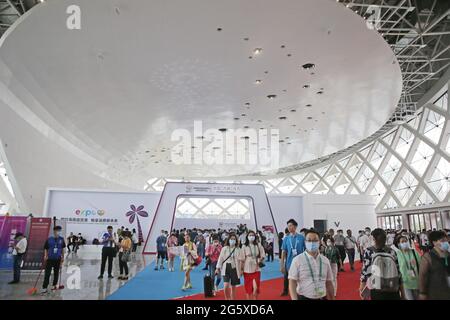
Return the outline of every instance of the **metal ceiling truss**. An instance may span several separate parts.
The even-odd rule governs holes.
[[[246,183],[263,183],[268,194],[303,194],[307,193],[320,194],[362,194],[375,196],[377,200],[377,212],[393,210],[400,208],[421,207],[450,201],[450,108],[447,92],[434,103],[428,103],[422,108],[421,112],[407,122],[398,125],[388,133],[367,144],[353,153],[337,158],[333,162],[277,176],[253,179],[249,177],[241,179],[236,176],[233,181],[217,179],[208,182]],[[145,190],[152,191],[161,191],[167,181],[183,181],[200,182],[195,180],[152,178],[147,183]],[[423,170],[418,170],[417,161],[426,161],[422,166]],[[428,151],[429,155],[422,160],[423,149]],[[393,165],[390,160],[394,160],[399,164]],[[436,130],[434,135],[430,135],[432,130]],[[400,149],[407,146],[406,152]],[[423,199],[424,191],[427,196]],[[409,137],[406,142],[405,135]]]

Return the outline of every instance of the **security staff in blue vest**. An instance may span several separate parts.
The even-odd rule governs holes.
[[[53,229],[53,235],[46,240],[44,247],[44,254],[45,272],[43,285],[41,293],[43,294],[47,293],[47,288],[49,284],[50,277],[52,270],[54,274],[52,286],[52,290],[56,290],[58,282],[60,267],[64,260],[64,250],[66,246],[64,239],[61,234],[62,227],[56,225]]]
[[[117,248],[116,248],[118,241],[117,236],[113,233],[113,229],[112,225],[107,227],[107,232],[103,234],[101,242],[103,245],[102,251],[101,270],[98,279],[103,279],[103,275],[105,270],[106,262],[108,259],[108,278],[111,279],[113,278],[112,272],[113,262],[114,257],[117,255]]]
[[[291,264],[293,259],[298,255],[305,251],[305,238],[303,235],[296,232],[298,224],[294,219],[290,219],[287,223],[287,228],[289,232],[285,237],[283,241],[281,249],[282,251],[282,255],[280,265],[280,270],[284,275],[284,287],[281,296],[288,296],[289,284],[288,275]]]

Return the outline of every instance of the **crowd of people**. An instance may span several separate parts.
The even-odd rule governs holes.
[[[373,230],[369,227],[358,231],[358,236],[354,236],[352,230],[335,229],[329,229],[321,235],[313,229],[304,228],[297,232],[298,224],[294,219],[290,219],[284,232],[278,233],[278,242],[280,250],[280,270],[284,277],[284,287],[281,296],[288,295],[294,300],[325,299],[334,299],[337,293],[338,273],[345,272],[344,261],[348,262],[350,271],[355,272],[355,258],[358,254],[362,264],[359,288],[361,299],[404,299],[408,300],[423,299],[450,299],[448,257],[449,253],[448,244],[450,231],[446,230],[422,230],[419,234],[405,230],[385,230],[378,228]],[[224,294],[226,299],[235,299],[235,286],[240,285],[240,278],[244,277],[244,286],[247,299],[257,299],[260,292],[260,280],[265,261],[273,261],[274,235],[272,231],[253,231],[248,229],[246,225],[240,225],[236,228],[227,230],[215,229],[186,229],[169,231],[162,231],[157,240],[158,260],[155,270],[162,270],[167,258],[169,271],[174,272],[174,260],[177,255],[181,255],[181,267],[185,274],[182,290],[192,289],[190,274],[193,268],[197,266],[205,259],[203,270],[208,270],[214,286],[214,295],[220,283],[224,281]],[[182,254],[174,249],[182,246]]]
[[[367,228],[358,231],[358,236],[353,236],[352,230],[328,230],[322,234],[313,229],[302,228],[298,233],[298,224],[294,219],[290,219],[285,230],[277,235],[280,255],[280,271],[284,277],[282,296],[289,296],[294,300],[335,300],[338,287],[337,274],[345,271],[343,262],[348,260],[350,273],[355,271],[355,258],[358,253],[361,264],[359,291],[361,299],[382,300],[404,299],[409,300],[424,299],[450,299],[449,230],[426,230],[416,233],[405,230],[389,230]],[[168,231],[162,230],[156,240],[157,254],[155,271],[164,270],[166,265],[169,272],[175,272],[175,257],[180,256],[180,269],[184,272],[183,291],[192,289],[191,273],[195,266],[207,270],[213,287],[212,294],[216,294],[223,280],[225,300],[236,299],[236,286],[240,285],[243,276],[246,297],[250,300],[257,299],[261,291],[261,274],[267,262],[273,262],[275,235],[272,229],[251,231],[244,223],[232,229],[185,229]],[[107,263],[108,278],[113,279],[113,261],[116,256],[119,260],[120,275],[117,280],[128,281],[130,254],[135,251],[139,242],[135,231],[121,227],[115,233],[112,226],[108,226],[98,243],[102,248],[99,280],[103,279]],[[41,294],[47,293],[51,275],[53,271],[52,290],[57,290],[58,279],[65,255],[66,243],[60,226],[54,226],[52,235],[44,243],[44,279]],[[13,249],[14,263],[14,276],[12,284],[20,282],[20,266],[27,247],[27,238],[22,234],[17,232]],[[71,233],[67,239],[67,250],[76,253],[83,240],[83,236]]]

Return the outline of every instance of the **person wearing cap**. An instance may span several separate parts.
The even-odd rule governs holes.
[[[49,237],[45,243],[44,248],[44,257],[45,269],[44,280],[42,289],[41,294],[48,293],[47,288],[49,284],[51,272],[53,271],[54,276],[53,277],[52,290],[56,290],[58,282],[60,267],[64,260],[64,250],[66,246],[64,239],[61,235],[62,234],[62,230],[61,226],[55,226],[53,229],[53,235]]]
[[[12,252],[13,256],[13,281],[9,282],[9,284],[15,284],[20,282],[21,268],[22,261],[27,248],[27,240],[23,234],[19,232],[15,235],[14,241],[15,239],[15,245]]]

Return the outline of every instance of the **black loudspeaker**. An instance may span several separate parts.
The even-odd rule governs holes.
[[[314,220],[314,228],[317,232],[318,231],[321,236],[326,232],[327,228],[327,220]]]

